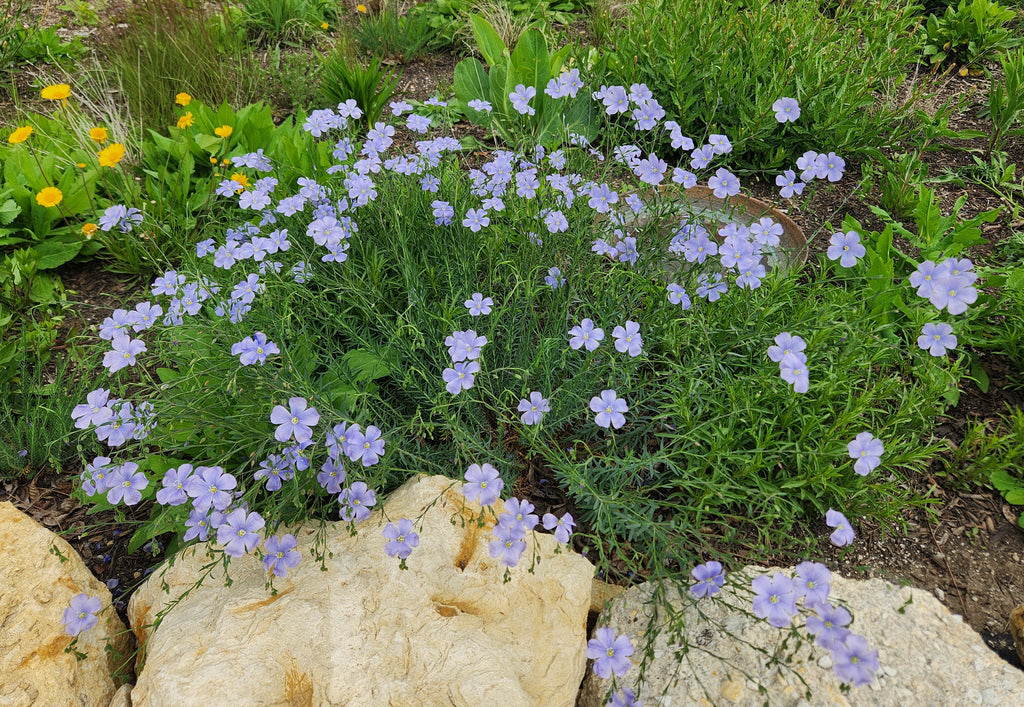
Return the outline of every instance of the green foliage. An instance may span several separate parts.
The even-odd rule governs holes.
[[[379,13],[360,17],[349,29],[351,35],[362,51],[376,57],[391,58],[403,63],[414,60],[426,51],[433,35],[427,16],[423,14],[402,13],[397,1],[386,2]]]
[[[92,26],[98,25],[100,20],[99,12],[106,10],[107,6],[106,0],[69,0],[57,8],[74,14],[76,22],[81,25]]]
[[[582,91],[574,98],[553,99],[544,92],[549,80],[559,75],[571,48],[567,46],[553,53],[549,53],[543,35],[535,29],[527,30],[511,52],[491,26],[481,17],[472,14],[471,21],[478,48],[489,67],[489,71],[475,58],[466,58],[456,66],[454,80],[457,105],[473,122],[492,131],[509,145],[516,145],[526,139],[546,147],[558,146],[570,133],[581,134],[591,141],[597,137],[597,114],[591,98]],[[536,94],[528,103],[536,112],[532,115],[522,115],[512,107],[509,96],[519,84],[535,88]],[[491,112],[476,110],[468,105],[473,99],[482,99],[491,103]]]
[[[336,6],[328,0],[243,0],[241,4],[241,15],[243,25],[249,38],[260,45],[271,46],[281,43],[295,44],[303,42],[315,36],[323,33],[322,24],[335,22],[337,15]]]
[[[432,47],[439,49],[456,49],[472,41],[468,19],[473,12],[486,15],[491,21],[498,21],[498,15],[503,16],[503,24],[508,28],[519,28],[520,32],[529,26],[539,29],[549,27],[553,24],[569,25],[591,4],[590,0],[513,0],[509,2],[482,2],[478,0],[431,0],[415,6],[411,12],[414,16],[423,17],[433,32]],[[505,34],[505,43],[514,44],[516,38]]]
[[[108,61],[110,81],[123,93],[129,112],[142,125],[156,130],[175,123],[176,118],[174,98],[179,92],[185,92],[211,105],[226,103],[242,105],[262,99],[261,73],[244,37],[235,26],[229,14],[220,12],[208,17],[199,7],[194,9],[177,0],[144,0],[131,6],[125,18],[127,29],[103,49]]]
[[[365,67],[350,58],[346,47],[340,43],[334,50],[325,56],[321,57],[322,79],[320,86],[320,97],[326,104],[333,105],[353,99],[362,111],[362,122],[368,129],[380,120],[385,108],[391,100],[398,85],[399,77],[394,68],[383,71],[381,57],[373,57]]]
[[[27,356],[14,369],[17,375],[0,387],[0,479],[30,478],[44,468],[59,472],[77,466],[80,455],[89,455],[98,451],[99,445],[94,438],[83,440],[76,445],[72,445],[72,437],[76,436],[71,411],[93,387],[91,379],[81,373],[96,361],[85,361],[77,351],[75,356],[62,356],[50,375],[46,373],[45,359]]]
[[[1007,503],[1020,506],[1024,505],[1024,418],[1024,410],[1011,410],[1010,414],[998,420],[994,431],[990,431],[988,422],[981,420],[968,423],[963,441],[945,462],[945,472],[949,477],[957,479],[964,485],[988,483],[1000,491]],[[1024,515],[1017,521],[1024,529]]]
[[[1011,137],[1018,137],[1024,135],[1024,128],[1014,128],[1024,114],[1024,48],[1014,51],[1008,51],[1000,56],[1000,62],[1003,73],[1003,79],[998,81],[990,77],[991,81],[988,96],[988,114],[993,124],[987,148],[988,155],[1002,149],[1006,140]]]
[[[292,397],[303,397],[320,412],[315,445],[301,452],[315,470],[323,461],[322,435],[340,421],[379,426],[388,446],[379,465],[346,464],[348,478],[386,492],[420,472],[459,476],[469,463],[491,461],[510,485],[530,468],[563,487],[592,540],[603,548],[608,542],[635,572],[662,572],[669,557],[685,567],[714,538],[733,538],[737,527],[777,537],[802,519],[817,518],[830,506],[888,521],[913,500],[901,480],[937,451],[922,432],[944,404],[942,395],[960,374],[958,361],[936,360],[908,343],[899,325],[872,317],[869,284],[858,275],[842,283],[775,270],[756,291],[733,288],[717,303],[697,299],[688,311],[666,304],[666,270],[691,293],[697,289],[700,268],[665,262],[668,243],[690,213],[683,188],[651,190],[615,161],[597,162],[585,148],[565,147],[566,170],[640,196],[645,209],[628,227],[643,246],[634,266],[593,255],[593,238],[614,239],[615,222],[595,214],[582,197],[563,205],[569,230],[543,233],[543,244],[531,240],[529,230],[557,195],[541,173],[535,200],[506,192],[506,207],[476,234],[458,225],[434,225],[433,199],[450,200],[458,219],[480,204],[461,165],[449,156],[430,170],[441,181],[438,195],[422,190],[418,178],[387,169],[372,175],[378,197],[337,216],[350,229],[344,262],[326,262],[307,230],[313,217],[307,208],[274,224],[292,234],[290,249],[272,255],[280,270],[242,261],[229,271],[189,256],[176,270],[213,296],[180,326],[146,331],[146,361],[136,368],[145,392],[132,388],[160,411],[160,423],[141,446],[131,445],[124,452],[145,462],[154,489],[160,470],[182,463],[221,466],[237,477],[246,502],[271,522],[337,516],[337,500],[303,473],[274,493],[253,476],[268,455],[281,453],[269,412]],[[303,132],[294,155],[268,143],[266,153],[277,167],[281,194],[293,194],[295,176],[313,176],[334,194],[345,194],[347,170],[328,172],[335,135],[318,142]],[[487,337],[474,387],[455,395],[447,391],[441,373],[453,364],[443,343],[452,332],[472,328]],[[567,330],[587,316],[610,332],[630,319],[642,326],[645,353],[634,358],[615,351],[610,338],[595,352],[567,348]],[[782,330],[805,336],[813,369],[811,390],[796,395],[764,352]],[[867,428],[886,442],[885,471],[864,479],[851,472],[845,444]],[[628,401],[627,425],[615,431],[598,428],[588,401],[609,388]],[[213,313],[250,272],[260,278],[252,308],[237,324]],[[282,350],[263,365],[240,366],[231,346],[261,331]],[[552,401],[540,426],[524,427],[515,408],[534,389]],[[137,540],[181,526],[188,512],[185,507],[158,508]],[[472,319],[462,303],[476,291],[494,298],[494,312]],[[543,283],[550,266],[559,265],[569,282],[556,290]]]
[[[907,135],[913,96],[897,98],[898,89],[905,80],[905,68],[919,52],[919,42],[911,32],[918,21],[909,4],[856,0],[838,5],[831,15],[821,13],[815,0],[791,0],[783,3],[764,0],[658,0],[633,4],[625,21],[613,25],[609,39],[617,49],[610,67],[614,84],[646,83],[684,133],[698,140],[712,132],[728,135],[734,148],[727,160],[744,167],[766,170],[788,169],[805,150],[828,148],[845,157],[875,148],[889,147]],[[779,126],[771,109],[772,102],[784,95],[797,99],[802,109],[799,121]]]
[[[1016,14],[993,0],[961,0],[956,8],[949,6],[941,17],[930,15],[922,30],[924,41],[923,53],[933,66],[949,61],[969,69],[978,67],[982,62],[999,52],[1019,45],[1022,40],[1013,38],[1006,25]]]

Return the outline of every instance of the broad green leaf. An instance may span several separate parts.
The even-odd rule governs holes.
[[[50,239],[35,246],[34,250],[38,253],[37,270],[53,269],[73,259],[80,251],[82,247],[82,241],[64,241],[56,239]]]
[[[358,383],[386,377],[391,373],[390,368],[384,360],[373,352],[363,349],[356,349],[346,353],[342,358]]]
[[[486,62],[492,67],[503,63],[509,52],[508,48],[491,25],[479,15],[471,14],[469,18],[478,47]]]

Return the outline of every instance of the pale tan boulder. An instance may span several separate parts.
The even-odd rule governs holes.
[[[0,706],[46,705],[107,706],[118,688],[111,676],[129,657],[130,642],[124,626],[111,606],[111,595],[106,586],[92,575],[82,560],[68,543],[7,502],[0,504],[0,547],[4,548],[0,561]],[[76,649],[88,657],[78,661],[74,654],[64,652],[73,639],[63,630],[62,617],[72,598],[80,593],[98,596],[103,604],[98,625],[79,635]],[[115,653],[104,651],[108,641]],[[64,561],[50,551],[54,547]]]
[[[170,603],[194,584],[204,564],[210,563],[203,546],[187,551],[164,573],[157,570],[132,598],[128,614],[138,637],[147,641],[145,662],[131,697],[134,706],[236,704],[259,705],[379,705],[421,707],[432,705],[532,705],[552,707],[573,705],[585,666],[586,620],[591,598],[592,564],[567,550],[555,554],[556,542],[551,535],[534,533],[520,566],[512,569],[509,583],[502,583],[504,570],[487,552],[494,518],[477,525],[478,506],[464,502],[460,483],[443,477],[418,477],[397,490],[384,506],[388,519],[413,519],[421,541],[401,571],[398,560],[384,554],[383,517],[378,510],[350,536],[348,523],[330,522],[320,543],[334,555],[325,558],[326,572],[310,555],[319,525],[310,524],[295,531],[303,558],[286,579],[275,579],[276,596],[265,589],[266,575],[256,556],[231,561],[229,588],[218,564],[200,588],[194,589],[151,631],[147,628]],[[541,558],[532,574],[528,570],[534,552]]]

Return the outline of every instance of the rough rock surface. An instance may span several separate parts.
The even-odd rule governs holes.
[[[747,578],[739,592],[733,588],[732,579],[715,599],[694,600],[688,593],[682,599],[672,588],[664,590],[685,621],[680,637],[663,630],[654,641],[654,658],[647,667],[646,682],[639,693],[645,707],[696,705],[795,705],[905,707],[947,705],[1002,705],[1018,707],[1024,703],[1024,673],[1000,659],[959,616],[953,615],[928,592],[909,587],[899,588],[878,579],[863,581],[842,578],[833,573],[831,599],[847,607],[855,618],[850,629],[867,638],[872,648],[878,650],[881,669],[871,684],[843,692],[832,670],[829,652],[804,641],[801,646],[791,638],[785,652],[780,644],[787,633],[749,614],[751,592],[748,581],[760,573],[780,571],[749,567],[742,570]],[[630,588],[598,623],[630,636],[635,646],[634,667],[617,683],[634,689],[639,670],[636,666],[643,655],[654,586],[650,583]],[[590,671],[584,685],[579,707],[602,706],[611,682],[600,680]],[[772,656],[793,656],[787,667],[770,664]],[[684,640],[691,648],[682,656],[680,645]],[[748,613],[728,608],[718,597]],[[767,694],[758,694],[758,682],[767,689]],[[802,627],[805,609],[795,624]],[[698,619],[698,608],[707,620]]]
[[[147,628],[162,610],[194,584],[207,559],[204,545],[180,557],[166,572],[156,571],[131,599],[128,616],[141,643],[147,638],[145,663],[131,697],[134,706],[232,704],[267,705],[535,705],[547,707],[572,706],[585,668],[586,620],[591,598],[592,564],[569,551],[555,554],[556,541],[548,534],[535,534],[519,567],[511,569],[511,582],[502,583],[503,569],[488,553],[493,517],[481,527],[474,519],[480,508],[463,500],[460,483],[441,477],[419,477],[394,492],[383,509],[388,519],[415,519],[420,542],[401,571],[398,560],[385,556],[381,511],[375,512],[352,537],[347,523],[330,523],[321,541],[332,554],[324,559],[326,572],[310,554],[319,525],[308,525],[295,531],[303,559],[287,578],[275,580],[276,596],[265,588],[266,575],[257,557],[246,556],[230,563],[231,587],[225,587],[219,563],[212,575],[169,612],[151,634]],[[528,569],[533,551],[542,559],[531,574]]]
[[[1014,639],[1016,651],[1023,664],[1024,662],[1024,604],[1014,608],[1011,612],[1009,620],[1011,633]]]
[[[111,595],[105,585],[94,577],[70,545],[7,502],[0,504],[0,545],[4,550],[0,563],[0,704],[7,706],[48,705],[108,705],[117,688],[110,676],[128,657],[129,640],[124,626],[111,607]],[[73,639],[65,633],[62,623],[63,612],[73,597],[80,593],[98,596],[104,605],[98,625],[80,635],[76,649],[88,656],[79,662],[74,654],[63,652]],[[104,651],[107,641],[123,656],[120,661]],[[66,561],[51,553],[54,546]]]

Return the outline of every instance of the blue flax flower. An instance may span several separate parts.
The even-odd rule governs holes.
[[[157,504],[175,506],[182,505],[188,501],[188,497],[185,486],[193,471],[192,465],[185,463],[176,468],[171,468],[166,471],[162,480],[162,488],[157,491],[156,498]]]
[[[848,451],[850,458],[855,460],[854,471],[864,477],[880,465],[880,457],[884,450],[883,443],[870,433],[865,431],[858,434],[854,440],[848,443]]]
[[[830,260],[839,260],[842,267],[847,268],[852,267],[857,264],[858,260],[866,254],[865,246],[860,243],[860,235],[855,231],[849,231],[845,233],[837,232],[830,237],[830,246],[827,251],[827,255]]]
[[[584,318],[579,325],[569,330],[570,338],[569,346],[575,350],[585,347],[587,351],[593,351],[597,348],[604,337],[604,330],[595,326],[594,322],[588,318]]]
[[[72,598],[69,606],[63,611],[62,622],[68,635],[75,636],[96,626],[99,620],[95,613],[100,611],[102,604],[101,600],[97,597],[90,596],[81,592]]]
[[[499,524],[493,528],[492,533],[495,539],[489,542],[489,553],[492,558],[498,559],[503,566],[511,568],[516,566],[526,548],[526,543],[518,533],[518,529],[513,526]]]
[[[952,333],[952,327],[948,323],[928,323],[923,326],[921,335],[917,340],[918,345],[921,349],[929,351],[930,355],[937,357],[945,356],[948,351],[957,347],[957,338]]]
[[[792,619],[797,613],[795,588],[792,579],[777,571],[770,579],[767,575],[762,575],[752,580],[752,587],[755,593],[752,604],[753,612],[759,618],[767,619],[769,624],[778,628],[785,628],[791,625]]]
[[[75,421],[75,428],[84,429],[94,425],[101,425],[110,420],[114,414],[113,410],[108,406],[109,396],[109,391],[103,388],[99,388],[87,394],[87,403],[76,405],[72,412],[72,417]]]
[[[557,541],[561,543],[568,543],[574,526],[575,522],[571,514],[565,513],[560,519],[550,512],[544,515],[542,520],[543,526],[546,530],[554,530],[554,536]]]
[[[789,97],[783,97],[776,100],[772,105],[772,109],[775,113],[775,118],[779,123],[794,122],[799,118],[801,111],[797,100]]]
[[[276,344],[267,340],[266,334],[257,331],[254,335],[232,345],[231,351],[232,355],[239,355],[241,365],[251,365],[255,363],[264,364],[268,356],[272,354],[279,354],[280,351]]]
[[[388,523],[382,532],[383,536],[389,541],[385,545],[384,550],[390,557],[397,557],[404,560],[410,556],[414,548],[419,544],[419,536],[414,530],[413,522],[406,518],[400,518],[397,523]]]
[[[357,481],[347,488],[343,489],[339,497],[339,502],[342,506],[339,512],[342,519],[346,521],[362,522],[370,516],[370,508],[376,504],[376,497],[374,491],[368,488],[367,484],[361,481]]]
[[[264,543],[265,553],[263,559],[263,564],[266,571],[278,577],[285,577],[291,569],[295,568],[301,559],[301,554],[296,550],[297,540],[293,534],[286,534],[281,537],[273,536],[267,538]]]
[[[289,410],[280,405],[274,406],[270,418],[271,422],[278,425],[275,431],[275,439],[280,442],[285,442],[294,436],[296,442],[302,442],[309,441],[312,437],[312,427],[319,422],[319,412],[314,408],[307,408],[307,401],[300,397],[290,397],[289,402]]]
[[[107,502],[115,506],[123,500],[129,506],[135,505],[141,501],[141,489],[145,489],[148,485],[148,479],[143,472],[138,471],[138,464],[131,462],[126,462],[109,475],[108,482]]]
[[[541,420],[544,413],[550,411],[549,401],[538,391],[532,391],[529,399],[521,399],[518,406],[518,411],[522,412],[521,419],[524,425],[530,425],[538,424]]]
[[[832,650],[842,645],[846,638],[851,633],[845,627],[851,623],[852,617],[844,607],[834,607],[828,603],[822,603],[815,606],[816,615],[807,617],[805,625],[809,633],[815,637],[815,644],[828,650]]]
[[[548,274],[544,279],[546,284],[554,289],[558,289],[566,284],[566,278],[562,277],[562,272],[556,265],[548,269]]]
[[[691,571],[691,575],[696,582],[690,586],[690,591],[698,598],[713,596],[719,592],[724,585],[725,579],[725,573],[721,564],[715,560],[694,567]]]
[[[616,326],[613,331],[613,336],[616,340],[615,347],[619,352],[627,352],[632,357],[638,356],[642,351],[643,342],[638,322],[628,320],[624,326]]]
[[[351,461],[360,461],[364,467],[374,466],[385,452],[385,440],[381,439],[381,431],[375,425],[369,425],[363,433],[357,429],[349,433],[348,454]]]
[[[193,505],[196,510],[205,514],[212,508],[219,511],[225,510],[230,504],[233,496],[229,492],[237,486],[237,481],[234,476],[225,472],[220,466],[210,467],[201,466],[196,468],[193,474],[188,480],[184,489],[193,500]]]
[[[484,298],[482,293],[474,293],[471,298],[465,301],[464,306],[468,309],[471,316],[478,316],[490,314],[494,303],[492,298],[488,297]]]
[[[500,496],[504,483],[495,467],[487,463],[482,464],[471,464],[465,473],[467,483],[462,486],[462,494],[469,500],[477,501],[480,505],[485,507],[493,504]]]
[[[624,676],[632,666],[632,662],[629,657],[633,654],[634,648],[628,636],[624,635],[615,636],[614,631],[606,626],[595,630],[594,637],[588,641],[586,652],[588,659],[594,660],[593,669],[596,675],[603,680],[611,677],[612,673],[619,677]]]
[[[838,547],[844,547],[851,544],[855,538],[855,534],[850,523],[844,515],[840,512],[830,508],[826,514],[826,524],[835,529],[830,536],[830,541]]]
[[[621,694],[617,692],[612,695],[610,700],[606,703],[606,707],[643,707],[642,701],[637,696],[635,692],[629,688],[623,688]]]
[[[256,512],[247,512],[245,508],[236,508],[224,518],[224,522],[217,528],[217,542],[225,546],[224,551],[228,556],[237,558],[252,551],[262,541],[259,532],[265,525],[263,518]]]
[[[534,108],[529,105],[529,101],[536,96],[536,88],[532,86],[528,87],[519,83],[509,95],[509,99],[514,109],[521,114],[533,116],[536,112]]]
[[[806,607],[814,607],[826,603],[830,590],[831,572],[824,564],[806,561],[796,565],[796,578],[794,582],[795,590],[798,599],[802,598]]]
[[[465,390],[472,388],[475,382],[475,374],[480,371],[480,364],[476,361],[472,360],[453,364],[455,368],[446,368],[441,375],[446,384],[447,391],[452,395],[456,395]]]
[[[593,397],[590,401],[590,409],[597,414],[594,422],[601,427],[618,429],[625,425],[625,417],[623,413],[628,412],[628,407],[626,401],[617,397],[616,390],[603,390],[600,395]]]
[[[841,681],[858,687],[872,683],[875,672],[879,671],[878,650],[869,650],[869,645],[867,639],[859,635],[850,633],[842,644],[831,651],[834,672]]]

